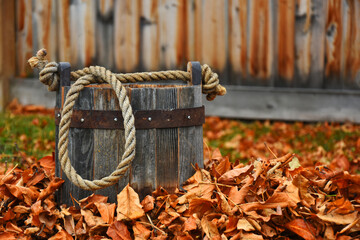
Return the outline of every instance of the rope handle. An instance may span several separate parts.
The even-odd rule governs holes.
[[[125,174],[135,156],[135,147],[136,143],[135,134],[134,117],[128,96],[125,88],[121,83],[129,83],[164,80],[176,80],[191,81],[191,73],[189,72],[175,70],[143,73],[115,74],[103,67],[97,66],[91,66],[83,69],[71,72],[71,79],[75,81],[71,86],[67,94],[64,106],[61,113],[61,119],[59,129],[59,141],[58,145],[59,153],[59,158],[62,169],[70,181],[82,189],[95,191],[112,185],[118,182]],[[69,131],[74,104],[79,95],[80,91],[87,85],[93,83],[109,83],[115,92],[118,99],[124,121],[125,137],[125,149],[120,162],[115,171],[108,176],[101,179],[92,181],[82,178],[73,167],[68,156]],[[45,49],[40,49],[35,56],[30,58],[28,62],[32,68],[37,68],[41,70],[39,80],[47,86],[49,91],[55,91],[59,89],[59,85],[60,79],[58,71],[59,64],[55,62],[48,63],[45,57],[47,53]],[[207,100],[211,101],[218,95],[226,95],[226,89],[219,84],[218,75],[212,71],[208,65],[201,65],[202,83],[202,92],[207,95]]]

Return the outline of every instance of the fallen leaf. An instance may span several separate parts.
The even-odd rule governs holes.
[[[314,226],[311,223],[307,222],[306,222],[302,219],[295,219],[285,224],[285,227],[289,230],[295,233],[306,240],[316,240],[316,235],[315,237],[316,231],[316,230]]]
[[[203,217],[201,220],[201,225],[202,229],[208,238],[212,240],[220,240],[221,238],[221,237],[218,230],[216,226],[213,222],[208,220],[207,217]]]
[[[135,223],[132,228],[134,228],[133,229],[135,240],[145,240],[149,238],[151,233],[151,231],[142,224],[138,222],[135,222]]]
[[[245,175],[249,173],[254,167],[253,165],[249,165],[241,168],[236,168],[229,171],[223,174],[218,180],[220,183],[227,184],[236,184],[237,182],[237,178],[241,176],[241,175]]]
[[[133,220],[141,217],[145,215],[145,213],[140,202],[138,194],[131,188],[129,184],[117,195],[117,200],[118,204],[117,209],[117,220],[119,221],[125,219],[131,219]]]
[[[114,215],[116,207],[116,205],[115,203],[109,204],[111,203],[104,203],[100,202],[102,203],[95,203],[95,205],[97,208],[104,222],[110,224],[112,223],[114,219]]]
[[[110,225],[106,233],[109,236],[114,240],[130,240],[132,239],[130,233],[127,228],[127,226],[123,223],[119,221],[116,221],[111,224]]]
[[[50,240],[73,240],[72,236],[65,231],[63,230],[60,231],[56,234],[53,236],[48,239]]]
[[[237,227],[238,230],[250,231],[254,231],[256,229],[244,218],[242,218],[238,220]]]
[[[197,229],[199,224],[200,224],[200,220],[197,218],[196,214],[191,215],[189,218],[188,217],[185,221],[183,225],[183,231],[190,231],[195,230]]]
[[[143,205],[143,210],[146,212],[148,212],[154,209],[155,198],[149,195],[147,195],[143,200],[141,203],[142,207]]]
[[[41,191],[37,199],[38,200],[43,200],[55,192],[64,182],[64,180],[56,177],[56,178],[53,179],[46,188]]]

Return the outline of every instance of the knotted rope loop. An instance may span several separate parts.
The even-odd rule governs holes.
[[[82,189],[94,191],[117,183],[119,179],[123,177],[135,156],[135,147],[136,143],[135,134],[134,118],[129,100],[127,95],[126,90],[123,86],[110,71],[106,70],[106,75],[103,75],[99,78],[93,75],[85,75],[79,78],[71,87],[67,95],[61,115],[62,115],[59,128],[59,141],[58,145],[59,153],[59,158],[62,170],[73,183]],[[74,104],[81,90],[87,85],[96,82],[98,83],[105,82],[110,84],[114,90],[119,100],[119,104],[122,111],[122,115],[124,120],[125,136],[125,149],[120,162],[115,171],[108,176],[101,179],[92,181],[84,179],[79,175],[73,167],[68,156],[69,131]]]

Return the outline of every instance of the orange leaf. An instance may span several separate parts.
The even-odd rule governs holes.
[[[147,195],[143,200],[141,203],[141,205],[142,205],[145,212],[146,212],[150,211],[154,209],[154,205],[155,201],[154,197],[153,197],[149,195]]]
[[[109,227],[106,233],[109,236],[114,240],[130,240],[132,239],[126,225],[123,223],[119,221],[114,221]]]
[[[113,222],[114,218],[114,216],[116,205],[115,203],[110,204],[108,203],[95,203],[95,204],[97,208],[100,213],[101,216],[104,221],[105,222],[110,224]]]
[[[51,240],[73,240],[72,236],[65,231],[63,230],[61,230],[61,231],[57,233],[57,234],[50,238],[48,239]]]
[[[214,222],[208,220],[207,217],[203,217],[201,221],[201,225],[202,229],[208,238],[214,240],[220,240],[221,238],[221,237],[215,223],[212,223]]]
[[[140,202],[138,194],[128,185],[117,195],[118,208],[117,206],[117,220],[130,219],[134,220],[135,219],[139,218],[145,215],[145,213]]]
[[[39,195],[37,200],[43,200],[54,193],[64,182],[64,180],[56,177],[56,178],[53,179],[46,188],[47,189],[42,190]]]
[[[212,209],[213,205],[213,202],[209,200],[200,198],[194,198],[196,199],[192,199],[189,204],[189,213],[192,214],[196,213],[199,217],[200,218],[202,217],[204,213]]]
[[[186,220],[183,225],[183,231],[190,231],[195,230],[199,227],[198,226],[197,222],[201,222],[200,221],[196,216],[196,214],[195,214],[191,216],[187,219]]]
[[[253,165],[249,165],[241,168],[236,168],[229,171],[222,175],[218,180],[220,183],[229,184],[235,184],[237,179],[235,179],[241,176],[241,175],[245,175],[251,171],[254,167]]]
[[[306,240],[316,240],[316,235],[315,237],[316,229],[310,223],[306,222],[302,219],[295,219],[285,224],[285,227],[289,230],[295,233]]]
[[[135,222],[135,223],[132,228],[133,228],[135,240],[144,240],[149,238],[151,233],[152,232],[148,229],[142,224],[138,222]]]
[[[46,156],[38,160],[40,165],[41,166],[46,169],[50,169],[49,170],[55,169],[55,160],[53,156]]]
[[[80,200],[80,207],[84,209],[86,208],[90,209],[90,208],[95,211],[96,209],[95,203],[106,203],[108,199],[108,197],[102,195],[92,194],[90,196]]]
[[[4,232],[2,233],[0,233],[0,240],[16,240],[17,238],[15,234],[16,233]]]

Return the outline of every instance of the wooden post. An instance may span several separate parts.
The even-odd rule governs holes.
[[[202,106],[201,85],[201,65],[195,62],[188,66],[193,78],[191,83],[149,84],[128,84],[126,87],[135,117],[136,135],[136,155],[129,170],[124,178],[114,185],[95,192],[109,197],[109,202],[115,202],[117,194],[129,183],[139,194],[142,199],[158,187],[162,186],[170,192],[174,192],[176,188],[180,188],[182,183],[194,174],[194,165],[203,166],[203,151],[202,124],[204,120],[204,110]],[[88,179],[99,179],[108,175],[115,169],[121,159],[124,148],[124,130],[119,127],[122,123],[121,116],[121,111],[114,91],[106,84],[92,85],[84,88],[75,104],[69,137],[69,157],[73,166],[82,177]],[[65,182],[57,195],[57,201],[61,204],[72,205],[71,196],[78,200],[88,196],[93,192],[82,190],[69,181],[61,170],[56,150],[56,175],[63,178]],[[62,86],[57,93],[56,109],[60,109],[63,106],[69,86]],[[83,118],[81,127],[76,126],[75,114],[78,118]],[[94,117],[81,117],[85,113]],[[59,119],[56,115],[56,123],[59,124]],[[58,127],[56,137],[58,141]],[[108,126],[103,128],[103,124]]]
[[[15,69],[15,1],[0,0],[0,112],[4,110],[9,99],[9,82],[12,77],[14,77]]]

